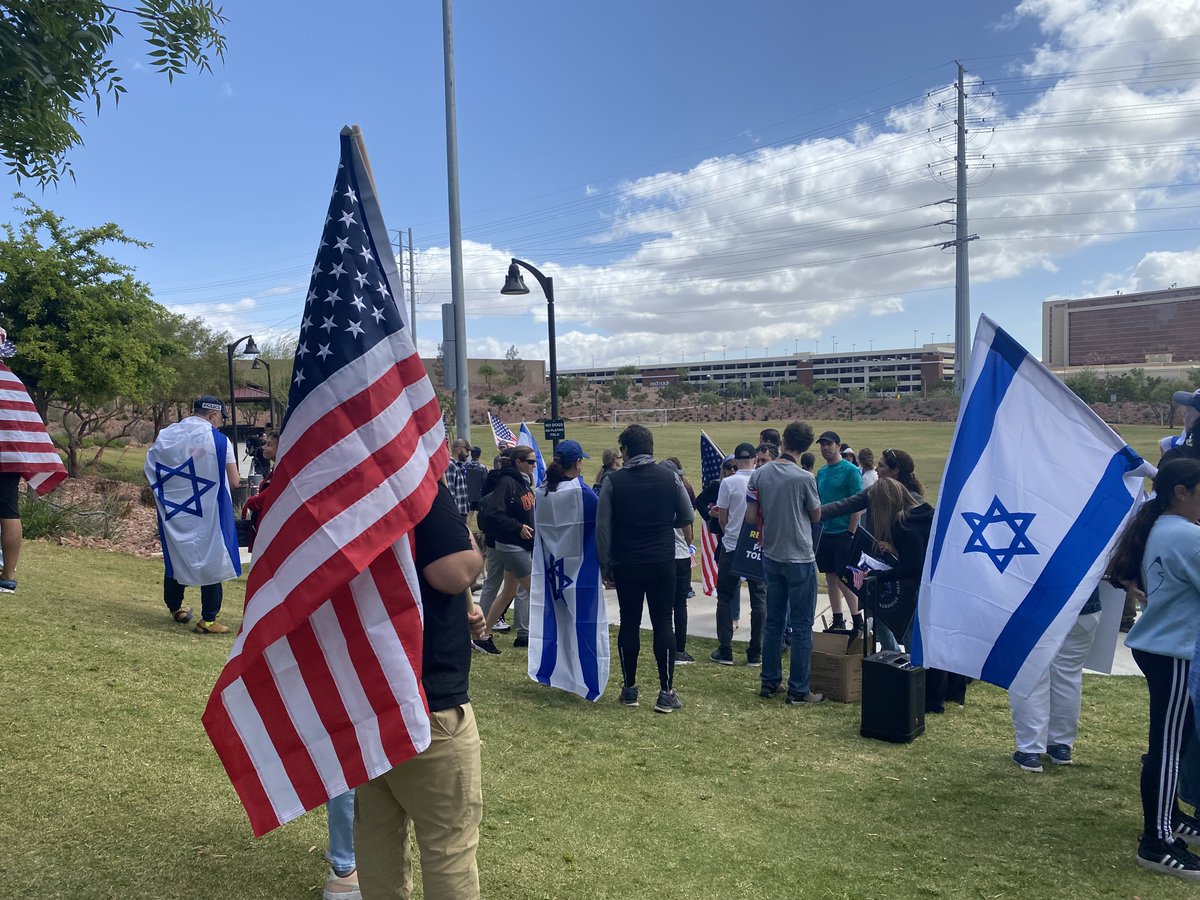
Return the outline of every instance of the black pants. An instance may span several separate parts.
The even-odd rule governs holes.
[[[956,673],[931,668],[926,670],[926,687],[925,700],[926,712],[944,713],[944,704],[948,701],[957,703],[961,705],[965,704],[966,689],[968,682],[967,677]]]
[[[1187,660],[1150,653],[1134,649],[1132,655],[1145,677],[1149,695],[1149,735],[1147,752],[1143,757],[1140,786],[1144,822],[1143,837],[1169,842],[1173,839],[1179,760],[1185,742],[1191,738],[1193,730],[1193,708],[1188,693],[1188,679],[1191,663]]]
[[[688,617],[688,593],[691,588],[691,558],[675,559],[674,616],[674,647],[677,652],[684,652],[686,648]]]
[[[742,579],[732,572],[733,555],[721,544],[719,548],[717,586],[716,622],[718,643],[723,650],[731,648],[734,631],[732,609]],[[751,618],[748,653],[752,657],[761,655],[762,636],[766,618],[766,587],[764,582],[746,578],[750,598]]]
[[[652,627],[654,653],[658,668],[661,690],[672,690],[674,666],[674,638],[672,626],[676,577],[673,560],[669,562],[645,564],[624,564],[614,567],[614,580],[619,602],[620,620],[618,635],[618,652],[625,687],[635,686],[640,645],[640,632],[643,604],[648,606]]]
[[[210,622],[215,620],[221,609],[223,598],[223,586],[220,582],[212,585],[204,585],[200,587],[201,601],[202,606],[201,617],[203,621]],[[183,605],[185,593],[184,586],[171,577],[164,576],[164,601],[168,609],[173,613],[179,610]]]

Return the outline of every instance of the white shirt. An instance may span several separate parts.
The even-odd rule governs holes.
[[[740,469],[721,482],[715,507],[726,511],[727,519],[722,542],[727,551],[734,552],[742,529],[745,513],[749,479],[752,469]]]

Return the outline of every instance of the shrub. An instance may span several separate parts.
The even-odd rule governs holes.
[[[54,538],[71,533],[108,539],[115,537],[120,530],[120,521],[129,511],[130,502],[114,497],[101,497],[95,500],[60,503],[41,497],[31,491],[24,491],[20,497],[20,511],[24,537],[29,539]]]

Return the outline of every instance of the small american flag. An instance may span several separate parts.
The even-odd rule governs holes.
[[[498,449],[503,449],[509,447],[513,447],[517,445],[517,439],[513,432],[497,417],[489,411],[489,418],[495,441]]]
[[[67,472],[49,436],[45,425],[21,380],[4,363],[0,361],[0,472],[20,474],[37,494],[44,495],[52,490],[67,477]]]
[[[700,530],[701,542],[701,560],[703,592],[706,596],[713,596],[716,590],[717,572],[717,564],[715,559],[718,537],[709,530],[707,515],[702,512],[704,522]],[[707,434],[702,430],[700,440],[701,472],[702,486],[706,486],[714,480],[720,480],[723,455],[719,448]]]
[[[429,510],[448,459],[440,407],[393,296],[395,264],[356,133],[342,130],[340,162],[304,309],[270,500],[259,527],[242,628],[208,702],[203,723],[248,814],[258,836],[422,752],[430,741],[428,714],[421,685],[423,638],[419,588],[407,535]]]

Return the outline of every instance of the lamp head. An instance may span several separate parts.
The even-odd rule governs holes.
[[[252,363],[251,368],[253,370],[257,370],[263,368],[263,365],[261,361],[261,357],[256,356]]]
[[[252,355],[257,356],[260,352],[256,345],[253,336],[249,336],[245,347],[242,352],[246,355]]]
[[[504,285],[500,292],[503,295],[524,295],[529,293],[529,290],[525,284],[519,268],[516,263],[511,263],[508,270]]]

